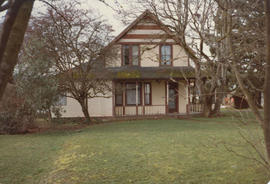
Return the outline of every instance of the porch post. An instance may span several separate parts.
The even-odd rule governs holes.
[[[124,80],[123,85],[123,115],[125,115],[125,111],[126,97],[126,84]]]
[[[168,82],[166,79],[165,84],[165,112],[167,115],[168,111]]]
[[[136,81],[136,116],[138,116],[138,81]]]
[[[142,100],[143,110],[143,115],[145,115],[145,98],[144,100],[145,96],[144,93],[145,95],[145,85],[143,81],[142,83],[142,97],[141,95]]]
[[[116,113],[115,112],[115,82],[113,79],[112,84],[112,115],[114,118]]]
[[[190,107],[190,96],[191,98],[190,93],[190,81],[189,78],[187,83],[188,85],[188,105],[187,103],[186,111],[187,115],[189,115]]]

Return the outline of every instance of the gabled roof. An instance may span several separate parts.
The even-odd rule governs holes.
[[[171,31],[167,28],[166,27],[166,26],[155,17],[155,15],[148,10],[145,10],[144,12],[127,27],[117,36],[112,40],[108,46],[110,46],[116,43],[117,42],[124,36],[142,20],[147,17],[148,18],[152,19],[153,21],[159,25],[161,25],[160,28],[168,34],[171,35]]]

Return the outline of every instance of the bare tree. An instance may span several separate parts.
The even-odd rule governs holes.
[[[223,27],[225,27],[226,33],[226,45],[228,53],[227,57],[227,61],[230,65],[235,75],[238,85],[248,102],[250,108],[254,114],[256,119],[260,124],[264,133],[264,140],[266,148],[267,157],[269,166],[270,154],[270,95],[270,71],[269,67],[270,61],[270,4],[268,0],[263,1],[249,0],[250,1],[233,0],[219,1],[217,0],[219,6],[222,11],[223,16],[222,21]],[[254,91],[263,92],[264,100],[264,113],[262,114],[259,110],[256,97],[254,95]],[[266,34],[266,37],[262,36]]]
[[[269,68],[270,64],[270,4],[269,0],[264,0],[265,4],[266,20],[266,56],[267,54],[266,61],[265,81],[264,90],[264,122],[263,120],[264,125],[263,130],[264,128],[264,135],[265,139],[266,147],[268,158],[270,161],[270,66]]]
[[[88,98],[92,98],[100,96],[106,96],[107,92],[110,91],[110,85],[105,78],[106,73],[104,72],[105,62],[110,60],[107,58],[113,57],[112,51],[108,49],[105,49],[105,47],[111,39],[112,28],[103,20],[99,16],[95,16],[93,12],[79,8],[79,3],[75,2],[66,3],[62,2],[59,4],[55,4],[53,8],[49,6],[46,13],[33,19],[33,34],[37,34],[45,43],[48,50],[55,59],[55,69],[57,70],[60,83],[59,86],[62,91],[66,92],[67,96],[76,99],[81,106],[84,115],[87,121],[90,122],[90,117],[88,109]]]
[[[0,42],[0,100],[3,95],[6,86],[11,76],[15,66],[17,62],[18,56],[23,40],[25,32],[31,13],[34,2],[34,0],[0,0],[0,12],[6,11],[5,19],[3,24],[1,25]]]

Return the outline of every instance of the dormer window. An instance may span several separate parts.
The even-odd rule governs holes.
[[[122,64],[123,66],[127,65],[131,65],[138,66],[139,64],[139,46],[137,45],[123,45],[122,48]]]
[[[161,45],[160,48],[160,65],[172,65],[172,45]]]

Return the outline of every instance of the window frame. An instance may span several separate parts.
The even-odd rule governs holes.
[[[65,91],[64,93],[60,94],[57,96],[57,100],[56,105],[59,106],[64,107],[62,106],[67,106],[67,95]]]
[[[173,66],[173,45],[171,44],[165,44],[167,43],[159,45],[159,57],[160,63],[159,61],[159,66]],[[161,64],[165,62],[162,62],[162,47],[164,46],[169,46],[170,48],[170,62],[171,60],[170,65],[165,64]]]
[[[117,83],[115,85],[115,93],[114,91],[115,95],[114,93],[115,98],[114,96],[115,100],[115,106],[123,106],[124,102],[123,104],[124,100],[124,93],[123,95],[124,91],[124,90],[123,86],[124,87],[123,83]],[[118,94],[117,94],[116,90],[117,92],[117,85],[119,84],[120,84],[120,85],[122,89],[120,90],[122,90],[121,93],[122,103],[121,104],[117,104],[117,99],[116,99]]]
[[[122,44],[121,47],[121,66],[140,66],[141,64],[140,49],[140,45],[138,44]],[[133,55],[132,48],[133,46],[137,46],[138,48],[138,65],[133,65]],[[129,64],[125,65],[124,60],[125,62],[124,57],[124,47],[127,46],[129,47]]]
[[[136,82],[127,82],[129,83],[125,83],[125,105],[128,106],[136,106],[136,101],[135,104],[128,104],[127,95],[127,89],[128,91],[127,85],[130,84],[135,84],[136,87]],[[142,83],[140,82],[138,82],[138,88],[141,90],[138,90],[138,94],[140,94],[140,100],[139,100],[137,105],[142,105]],[[140,89],[139,87],[140,85]]]
[[[151,82],[148,82],[144,83],[144,105],[149,106],[153,105],[152,104],[152,87]],[[145,93],[147,92],[146,91],[145,88],[146,90],[146,85],[149,85],[150,88],[148,89],[150,90],[149,97],[149,104],[147,104],[145,103],[146,95],[149,95]]]

